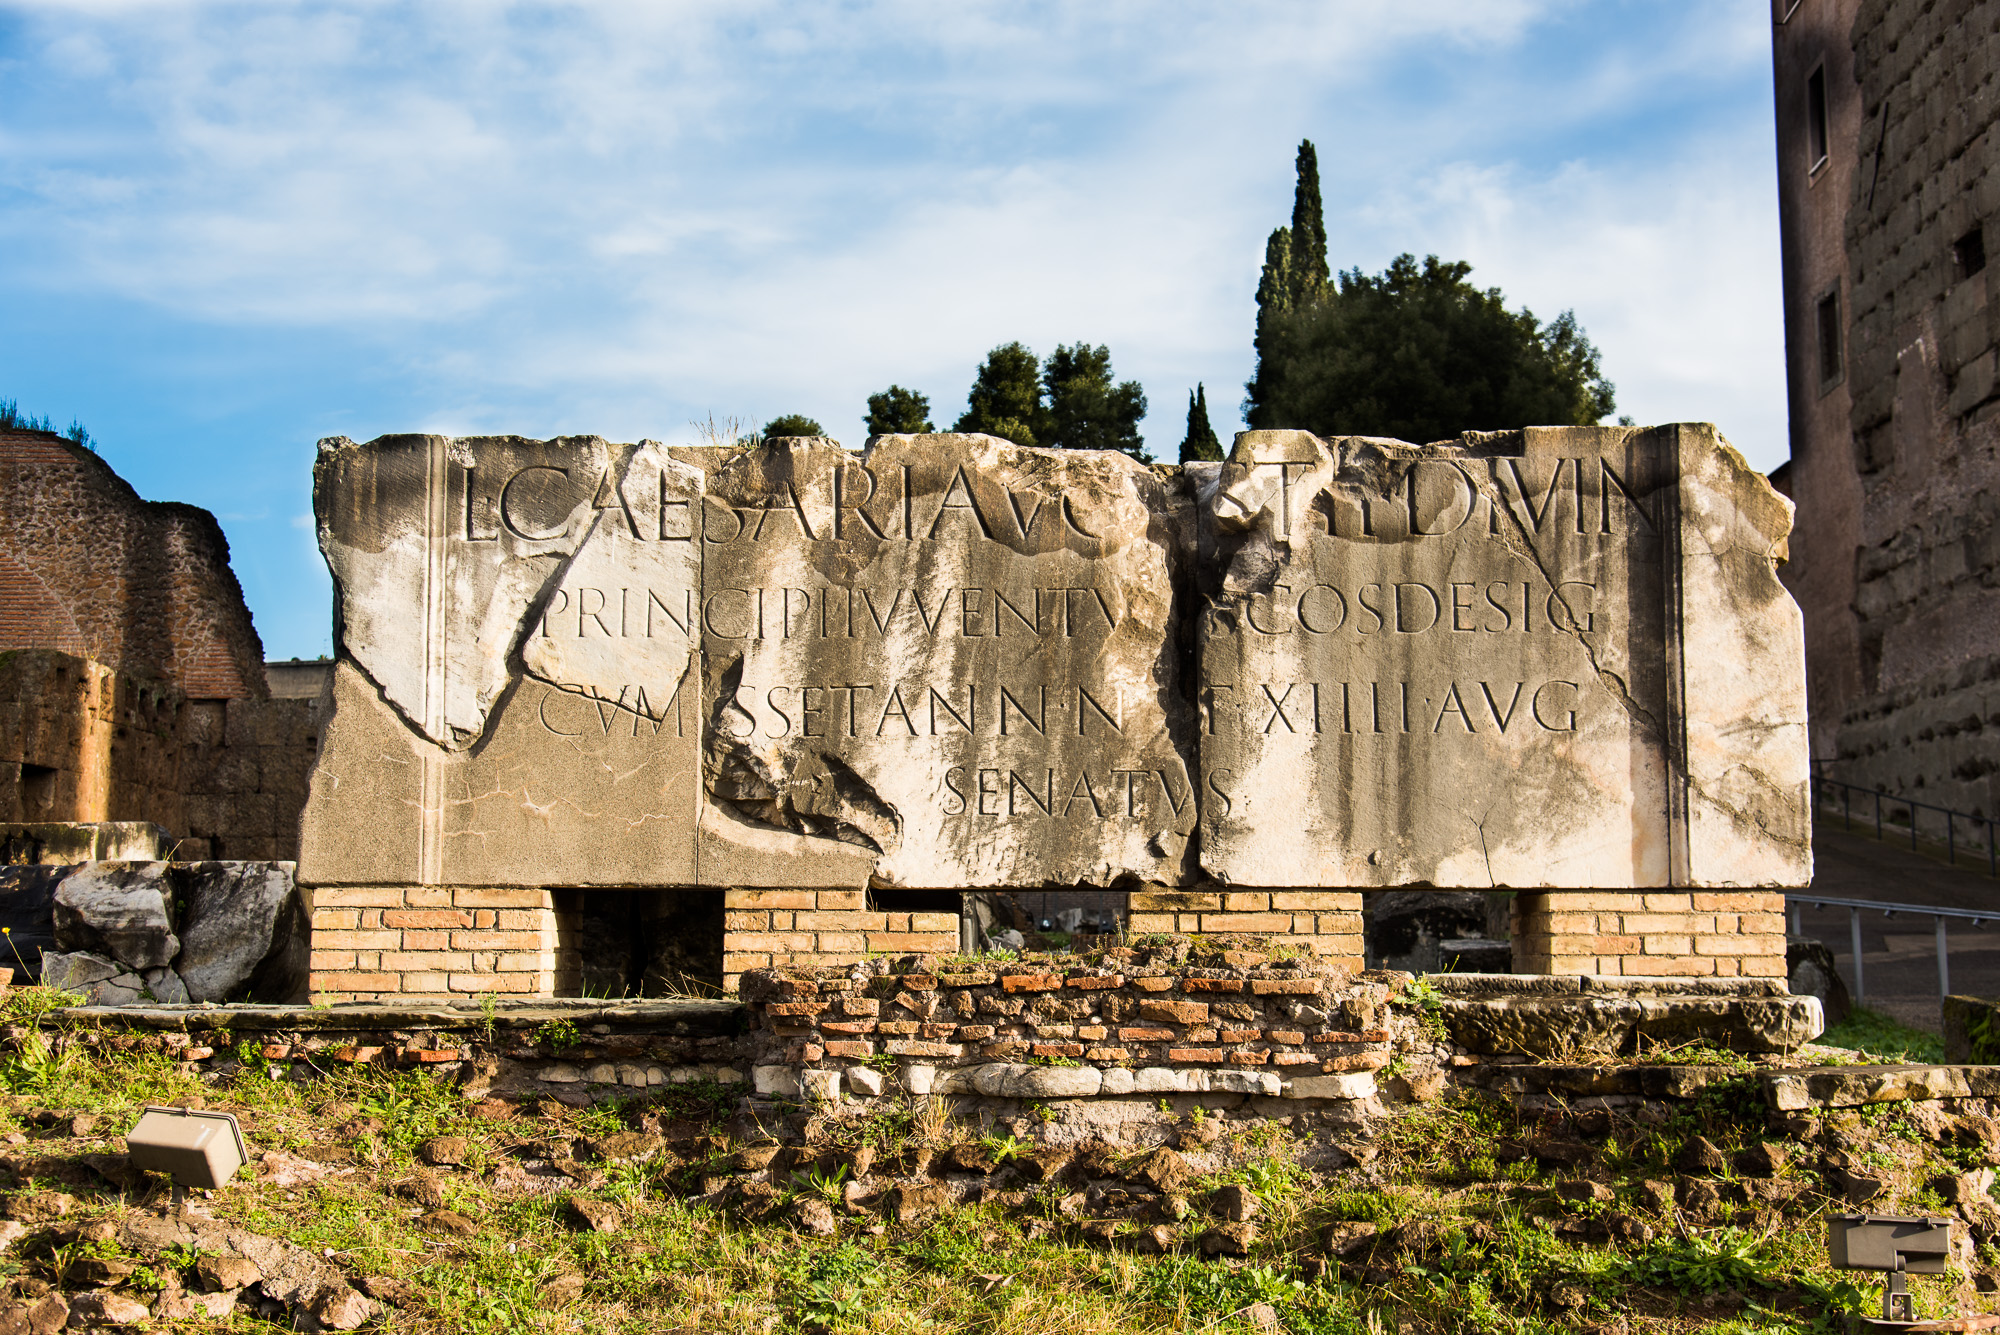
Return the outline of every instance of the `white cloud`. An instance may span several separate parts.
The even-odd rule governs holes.
[[[16,8],[20,35],[0,66],[50,97],[0,112],[0,176],[17,187],[0,209],[0,264],[13,289],[105,294],[198,322],[355,331],[423,390],[425,427],[670,435],[707,410],[755,418],[800,409],[852,439],[865,395],[893,380],[930,391],[940,424],[955,416],[978,356],[1002,340],[1108,342],[1120,373],[1148,384],[1156,451],[1177,441],[1183,392],[1201,378],[1224,430],[1249,369],[1251,302],[1264,234],[1288,209],[1290,150],[1302,132],[1320,140],[1339,262],[1376,266],[1402,248],[1455,254],[1545,316],[1574,305],[1634,416],[1715,416],[1765,463],[1783,438],[1768,164],[1734,140],[1648,123],[1643,156],[1603,128],[1656,100],[1767,68],[1763,19],[1719,0],[1645,17],[1646,39],[1576,37],[1575,59],[1531,49],[1544,32],[1602,18],[1575,0],[1355,0],[1342,4],[788,4],[752,3],[255,7],[49,4]],[[1545,158],[1574,138],[1573,165]]]

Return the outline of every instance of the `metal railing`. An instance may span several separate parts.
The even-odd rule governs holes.
[[[1904,914],[1914,917],[1928,916],[1934,919],[1939,996],[1950,995],[1947,921],[1952,920],[1968,921],[1975,930],[1991,923],[2000,924],[2000,910],[1979,911],[1910,904],[1863,901],[1787,894],[1785,900],[1791,919],[1792,935],[1803,936],[1802,911],[1807,905],[1815,909],[1846,908],[1849,913],[1850,937],[1854,975],[1853,1000],[1858,1003],[1865,997],[1861,918],[1862,911],[1878,911],[1889,919]]]
[[[1917,851],[1919,838],[1919,811],[1935,812],[1943,816],[1944,840],[1948,865],[1956,866],[1958,847],[1958,821],[1966,822],[1969,834],[1982,829],[1989,876],[2000,877],[2000,846],[1996,846],[1995,818],[1957,811],[1937,804],[1921,802],[1901,795],[1816,775],[1812,779],[1814,809],[1817,814],[1837,810],[1846,829],[1854,827],[1853,799],[1857,793],[1873,804],[1872,819],[1877,839],[1886,841],[1886,832],[1896,828],[1893,820],[1885,826],[1884,806],[1909,808],[1908,831],[1912,852]],[[1833,790],[1838,790],[1838,801],[1828,802]],[[1864,826],[1869,817],[1864,813]]]

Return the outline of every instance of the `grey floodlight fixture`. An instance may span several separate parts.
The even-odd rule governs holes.
[[[182,1199],[187,1188],[215,1189],[229,1182],[248,1159],[247,1148],[234,1114],[164,1106],[149,1105],[126,1138],[130,1160],[135,1167],[163,1172],[173,1178],[175,1203]]]
[[[1904,1277],[1908,1274],[1943,1274],[1950,1254],[1953,1220],[1942,1217],[1905,1217],[1857,1214],[1832,1216],[1829,1226],[1829,1259],[1834,1268],[1885,1272],[1881,1325],[1869,1323],[1873,1328],[1896,1328],[1915,1320],[1911,1294]]]

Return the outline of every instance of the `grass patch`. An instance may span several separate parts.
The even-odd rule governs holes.
[[[1683,1209],[1648,1188],[1687,1180],[1672,1163],[1696,1134],[1731,1159],[1777,1133],[1747,1077],[1722,1081],[1666,1119],[1452,1094],[1365,1133],[1223,1123],[1229,1135],[1190,1122],[1189,1156],[1207,1153],[1174,1215],[1163,1199],[1101,1229],[1087,1207],[1095,1185],[1016,1178],[1034,1150],[1028,1139],[942,1122],[936,1101],[895,1105],[867,1125],[830,1125],[828,1145],[875,1149],[877,1185],[920,1146],[980,1145],[1001,1170],[980,1200],[912,1221],[844,1211],[845,1168],[788,1160],[774,1168],[768,1209],[704,1194],[750,1135],[734,1120],[741,1089],[684,1086],[576,1111],[549,1100],[497,1121],[482,1117],[451,1085],[427,1075],[341,1067],[313,1080],[273,1079],[261,1062],[201,1077],[161,1055],[85,1044],[80,1033],[44,1027],[0,1051],[0,1133],[26,1137],[8,1150],[21,1175],[73,1192],[81,1203],[64,1224],[161,1199],[157,1183],[128,1193],[78,1177],[82,1155],[107,1152],[144,1103],[190,1097],[238,1114],[254,1149],[284,1149],[328,1168],[315,1182],[287,1187],[245,1177],[204,1203],[219,1217],[322,1254],[356,1280],[382,1275],[411,1285],[381,1328],[407,1332],[753,1332],[968,1331],[988,1335],[1153,1335],[1170,1331],[1355,1335],[1625,1331],[1645,1335],[1707,1330],[1832,1332],[1834,1313],[1865,1310],[1871,1295],[1825,1266],[1823,1215],[1845,1207],[1814,1164],[1837,1148],[1896,1184],[1872,1209],[1906,1213],[1930,1204],[1923,1187],[1938,1172],[1976,1167],[1992,1153],[1976,1135],[1946,1145],[1891,1107],[1829,1113],[1792,1148],[1790,1174],[1773,1184],[1719,1176],[1720,1200]],[[644,1159],[576,1165],[581,1142],[669,1120],[694,1121],[700,1134]],[[1256,1233],[1241,1258],[1204,1255],[1213,1192],[1227,1184],[1254,1197]],[[21,1246],[0,1270],[51,1277],[96,1255],[72,1243],[68,1251]],[[574,1231],[566,1207],[572,1196],[613,1201],[626,1217],[614,1234]],[[429,1183],[448,1207],[478,1222],[477,1235],[460,1238],[427,1224],[412,1182]],[[415,1148],[434,1135],[465,1136],[475,1147],[466,1166],[421,1168]],[[1940,1316],[1964,1302],[1949,1291],[1964,1275],[1915,1283],[1924,1312]],[[194,1261],[151,1258],[127,1287],[144,1296]],[[520,1176],[533,1164],[566,1164],[559,1189],[523,1191]],[[837,1235],[814,1237],[799,1220],[802,1206],[832,1208]],[[1612,1199],[1582,1202],[1563,1193],[1577,1178],[1606,1183]],[[243,1333],[284,1328],[242,1314],[205,1328]],[[101,1117],[94,1134],[77,1139],[53,1113]],[[1111,1158],[1129,1188],[1141,1154]]]
[[[1881,1013],[1857,1005],[1840,1024],[1827,1029],[1817,1042],[1855,1050],[1889,1063],[1941,1063],[1944,1059],[1943,1042],[1940,1036],[1907,1026]]]

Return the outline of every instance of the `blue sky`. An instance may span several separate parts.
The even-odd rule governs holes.
[[[926,392],[947,427],[985,350],[1003,341],[1108,343],[1118,375],[1144,383],[1149,447],[1171,458],[1197,380],[1226,438],[1251,365],[1254,294],[1265,234],[1288,218],[1296,141],[1319,146],[1332,264],[1377,271],[1402,250],[1457,258],[1546,320],[1571,307],[1601,350],[1622,411],[1642,421],[1713,420],[1763,469],[1787,453],[1767,7],[1738,0],[1322,0],[1316,3],[1098,3],[188,4],[0,4],[0,397],[92,431],[104,456],[147,497],[205,505],[221,519],[269,657],[328,652],[331,589],[310,533],[310,466],[318,437],[416,430],[692,440],[696,421],[804,412],[858,444],[867,395],[894,382]]]

